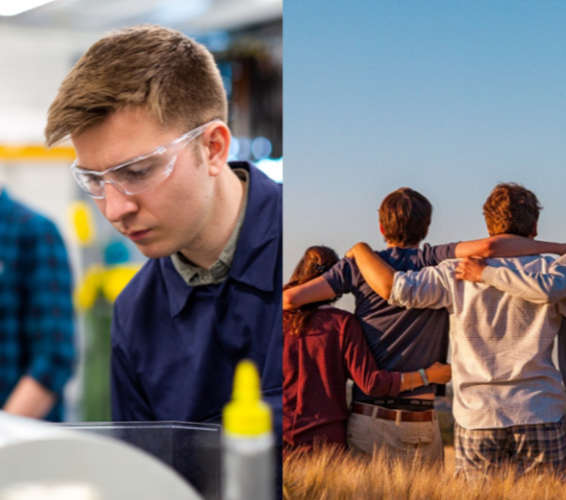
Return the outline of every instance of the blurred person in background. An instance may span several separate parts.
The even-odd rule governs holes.
[[[338,297],[324,301],[306,305],[301,308],[284,312],[283,323],[284,338],[283,359],[283,426],[285,450],[298,449],[310,451],[315,443],[324,443],[346,446],[346,426],[349,414],[346,396],[346,382],[351,377],[363,392],[374,397],[396,397],[399,393],[423,386],[426,378],[431,383],[446,384],[450,379],[450,365],[437,363],[426,369],[408,373],[390,372],[378,369],[362,332],[361,325],[353,314],[330,306]],[[285,289],[293,288],[320,276],[333,267],[340,260],[334,250],[324,246],[314,246],[307,249]],[[382,410],[383,417],[387,410]]]
[[[71,273],[66,250],[58,230],[51,221],[11,198],[6,189],[2,188],[0,194],[0,400],[4,411],[17,415],[59,422],[63,421],[64,415],[63,389],[72,373],[75,357]]]
[[[227,123],[227,98],[222,78],[210,51],[178,31],[154,26],[142,26],[116,31],[98,41],[81,58],[63,82],[49,112],[46,134],[48,146],[70,136],[78,157],[72,168],[75,178],[117,230],[130,239],[149,260],[120,295],[115,304],[112,327],[111,397],[113,421],[180,421],[220,423],[223,407],[230,398],[235,367],[244,357],[252,360],[260,371],[263,397],[272,406],[277,434],[281,444],[282,368],[282,336],[281,187],[248,162],[227,162],[231,136]]]

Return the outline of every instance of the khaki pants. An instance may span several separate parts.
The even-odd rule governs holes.
[[[347,435],[348,446],[354,451],[372,454],[374,449],[379,452],[383,452],[392,459],[400,459],[410,463],[421,459],[427,463],[442,465],[444,458],[444,450],[437,418],[429,422],[397,422],[354,413],[349,416]]]

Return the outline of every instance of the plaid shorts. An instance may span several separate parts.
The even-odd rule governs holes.
[[[534,471],[551,472],[563,477],[566,467],[566,436],[565,417],[559,421],[552,423],[518,425],[504,428],[484,429],[466,429],[455,423],[455,475],[462,475],[468,480],[482,477],[486,473],[510,464],[517,471],[517,476]]]

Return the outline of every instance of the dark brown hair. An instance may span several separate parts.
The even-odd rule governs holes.
[[[290,280],[284,287],[283,290],[295,287],[307,282],[323,274],[330,269],[338,262],[339,258],[335,251],[325,246],[313,246],[308,248],[296,267]],[[289,321],[289,327],[287,331],[291,335],[298,335],[307,328],[310,321],[314,313],[318,306],[336,301],[338,296],[330,300],[308,304],[294,310],[284,312],[285,319]]]
[[[542,208],[535,194],[521,185],[514,183],[501,183],[496,186],[487,199],[483,207],[483,212],[489,234],[492,236],[500,234],[512,234],[527,237],[531,237],[536,235],[536,225]]]
[[[104,37],[93,45],[80,59],[61,84],[57,95],[50,107],[45,132],[47,145],[50,146],[71,135],[79,135],[86,130],[102,122],[113,112],[143,106],[162,126],[185,132],[216,118],[227,121],[227,99],[220,73],[210,52],[203,46],[178,31],[161,27],[145,25],[116,31]]]
[[[432,206],[426,197],[416,191],[405,187],[396,190],[385,197],[379,209],[379,221],[381,225],[385,239],[390,244],[398,246],[402,246],[417,245],[426,237],[430,223],[432,214]]]

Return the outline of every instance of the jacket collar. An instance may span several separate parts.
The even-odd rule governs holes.
[[[282,218],[281,200],[282,196],[280,187],[254,166],[247,162],[230,162],[229,167],[234,168],[243,168],[249,172],[249,181],[248,202],[245,216],[231,268],[228,277],[224,283],[231,279],[264,292],[273,292],[277,286],[278,281],[275,275],[278,268],[278,262],[281,258]],[[166,257],[159,260],[169,298],[171,317],[176,316],[186,304],[195,287],[189,286],[177,272],[170,258]]]

